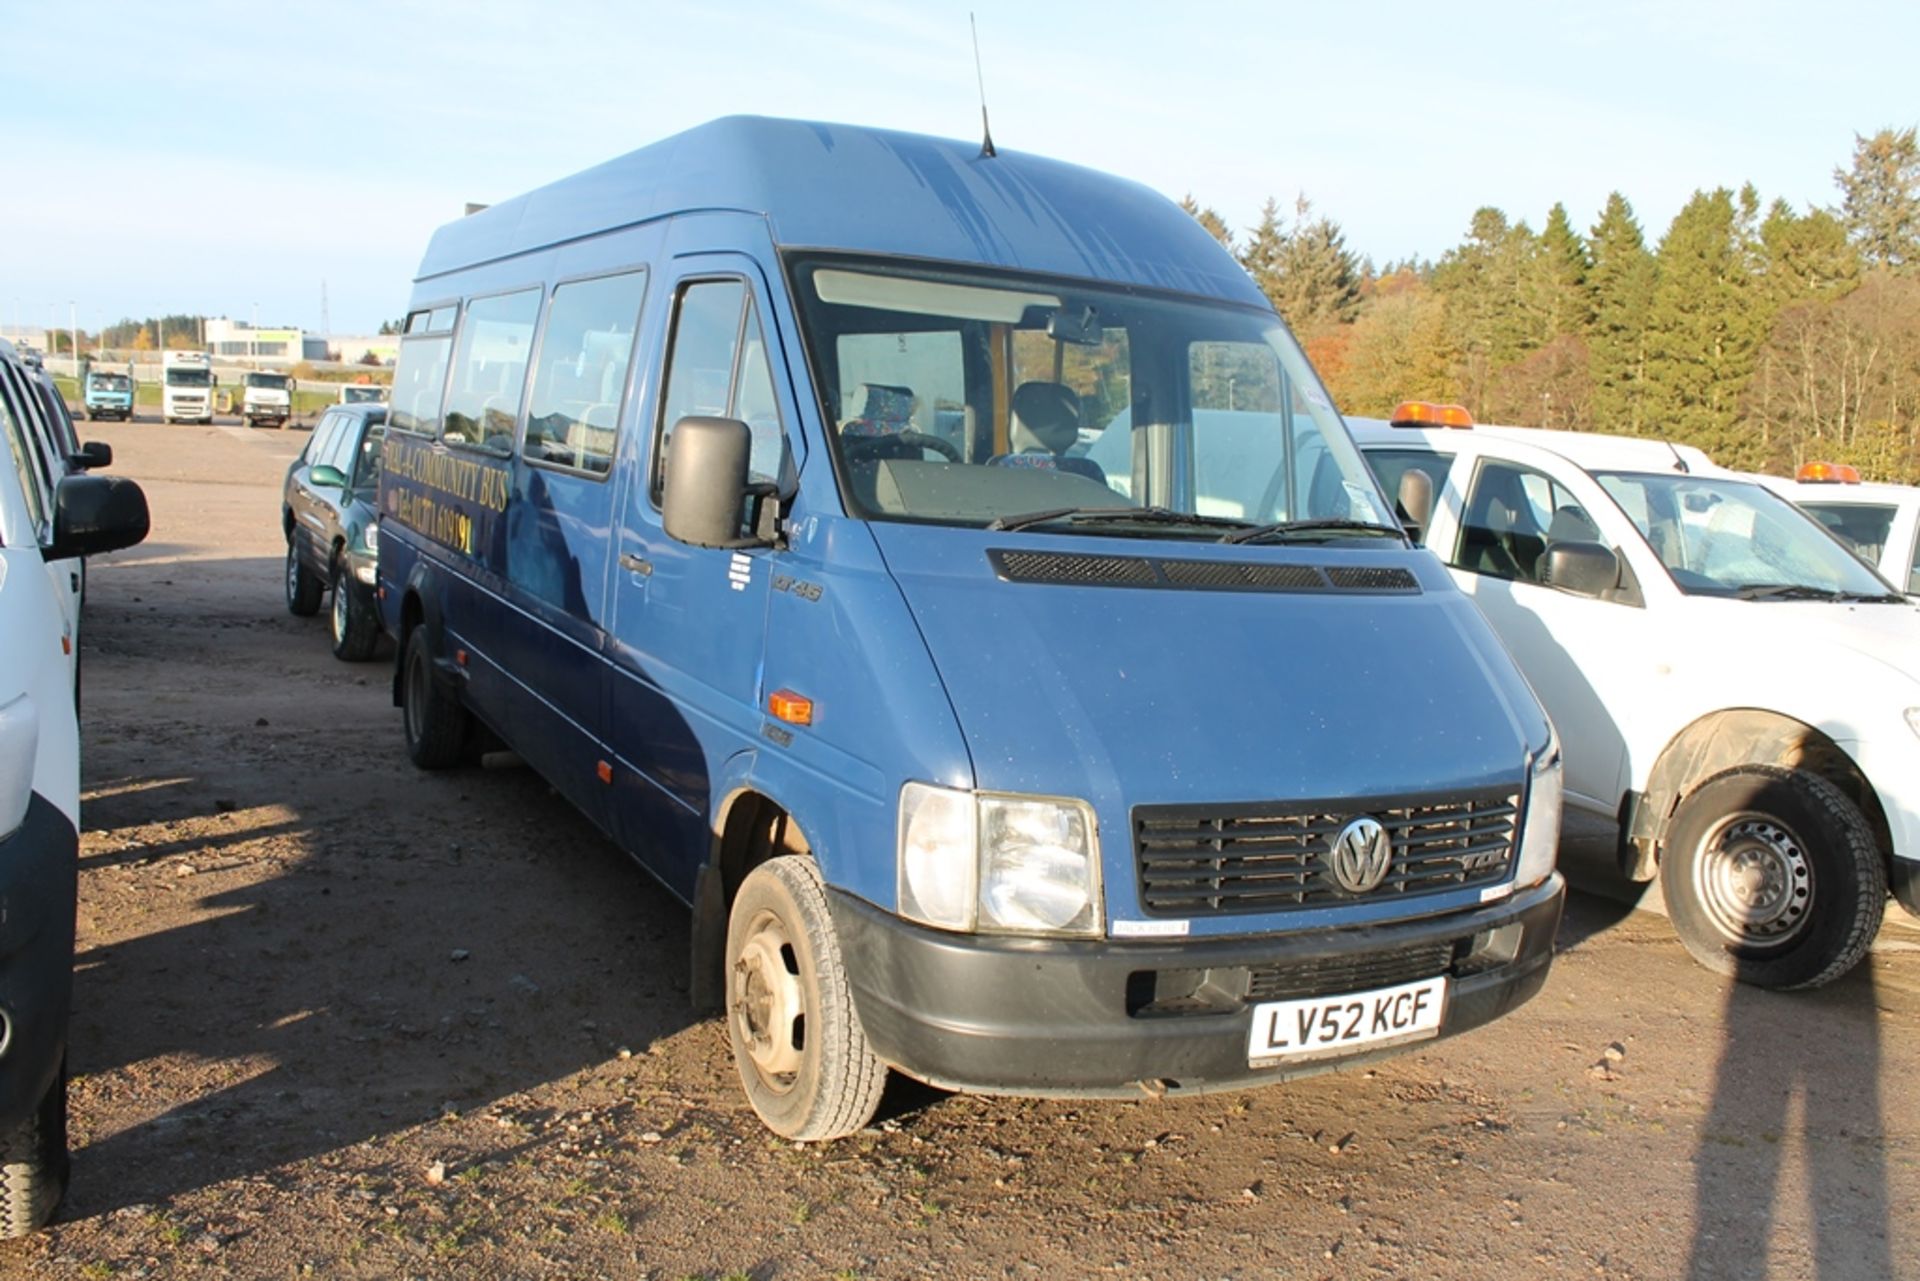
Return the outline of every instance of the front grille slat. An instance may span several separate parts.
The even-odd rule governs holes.
[[[1132,817],[1141,906],[1149,916],[1195,916],[1341,906],[1498,883],[1510,868],[1517,836],[1518,796],[1503,789],[1456,796],[1205,806],[1136,807]],[[1332,838],[1352,819],[1365,813],[1387,828],[1393,856],[1382,884],[1360,894],[1348,893],[1333,879],[1327,860]]]

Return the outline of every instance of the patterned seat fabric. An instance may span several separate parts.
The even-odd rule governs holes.
[[[988,465],[1064,471],[1106,484],[1105,472],[1090,459],[1066,456],[1078,440],[1081,412],[1079,397],[1071,389],[1055,382],[1031,381],[1016,387],[1010,403],[1014,419],[1012,441],[1018,452],[993,456]]]
[[[906,386],[866,384],[866,398],[860,416],[843,423],[841,430],[843,435],[862,437],[882,437],[894,435],[913,429],[912,414],[915,394]]]

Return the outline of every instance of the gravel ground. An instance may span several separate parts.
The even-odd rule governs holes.
[[[428,776],[407,765],[389,692],[391,654],[354,666],[329,656],[322,621],[288,617],[280,600],[279,480],[304,433],[84,423],[147,488],[156,520],[149,543],[94,564],[84,645],[86,743],[78,977],[72,1038],[74,1186],[54,1227],[0,1249],[4,1277],[1017,1277],[1816,1277],[1920,1277],[1920,1114],[1908,1083],[1920,1078],[1920,932],[1895,922],[1857,973],[1819,994],[1787,996],[1734,988],[1690,964],[1663,920],[1598,895],[1574,895],[1545,992],[1505,1021],[1374,1068],[1255,1092],[1172,1101],[1069,1103],[959,1097],[896,1083],[874,1128],[838,1145],[794,1146],[764,1132],[742,1098],[721,1025],[687,1010],[687,914],[525,770],[480,770]]]

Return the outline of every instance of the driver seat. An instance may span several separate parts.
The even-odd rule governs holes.
[[[1048,381],[1029,381],[1016,388],[1011,398],[1012,422],[1009,440],[1018,452],[996,455],[988,460],[988,465],[1036,468],[1069,472],[1106,484],[1108,478],[1098,464],[1087,458],[1069,457],[1067,453],[1078,442],[1082,407],[1078,395],[1064,384]]]

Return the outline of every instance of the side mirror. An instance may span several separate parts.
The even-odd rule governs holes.
[[[309,480],[314,486],[345,487],[348,479],[338,468],[330,464],[316,464],[309,469]]]
[[[1433,499],[1432,479],[1422,470],[1410,467],[1401,476],[1398,486],[1397,501],[1404,515],[1403,526],[1416,543],[1422,541],[1431,518]]]
[[[77,453],[69,455],[67,461],[70,468],[79,471],[110,466],[113,460],[113,452],[111,446],[104,442],[84,442]]]
[[[1596,597],[1619,585],[1620,564],[1613,550],[1597,543],[1575,542],[1558,542],[1548,547],[1540,563],[1538,576],[1543,584],[1578,595]]]
[[[48,560],[61,560],[121,549],[141,542],[151,529],[148,504],[140,486],[128,478],[79,474],[63,478],[56,491],[54,510],[54,537],[45,554]]]
[[[676,422],[666,451],[662,509],[663,523],[668,536],[690,545],[709,548],[742,549],[770,545],[771,538],[741,536],[742,508],[750,494],[763,502],[774,495],[775,486],[748,484],[751,432],[744,422],[727,418],[690,416]],[[757,512],[753,524],[757,530],[762,523]]]

